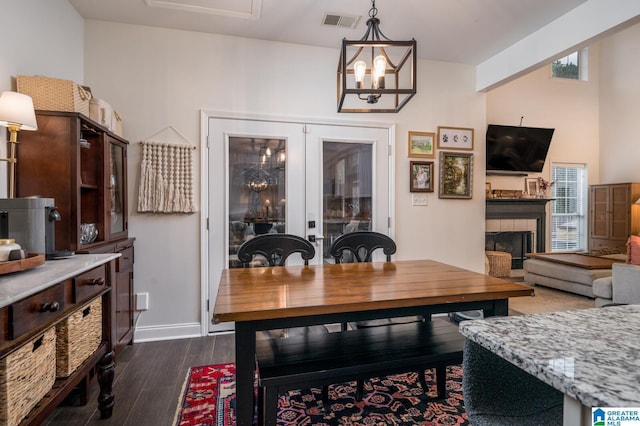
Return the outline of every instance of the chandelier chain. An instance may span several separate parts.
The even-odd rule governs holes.
[[[377,14],[378,10],[375,5],[375,0],[372,0],[372,6],[369,12],[369,17],[371,18],[375,18]]]

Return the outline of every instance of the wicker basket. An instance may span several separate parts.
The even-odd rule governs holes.
[[[82,308],[57,325],[56,330],[57,337],[56,342],[56,373],[57,377],[66,377],[73,373],[88,357],[96,351],[99,346],[102,339],[102,299],[99,297]]]
[[[89,102],[91,98],[91,93],[75,82],[68,80],[39,76],[33,76],[17,75],[17,91],[32,97],[35,110],[42,110],[77,112],[89,116]]]
[[[488,259],[489,263],[489,275],[496,277],[509,277],[511,272],[511,265],[512,261],[511,254],[506,252],[494,251],[486,251],[485,254]]]
[[[22,420],[50,390],[54,384],[56,377],[55,373],[56,357],[56,333],[53,327],[41,335],[36,337],[0,361],[0,424],[12,426],[19,424]]]

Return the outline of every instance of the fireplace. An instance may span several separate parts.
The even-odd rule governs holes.
[[[512,262],[511,269],[523,269],[523,264],[526,254],[531,252],[532,248],[532,239],[533,233],[530,231],[506,231],[502,232],[485,232],[485,250],[490,251],[499,251],[511,253]]]
[[[535,252],[545,252],[546,234],[546,203],[552,200],[546,199],[486,199],[486,220],[495,219],[535,219]],[[520,229],[509,229],[509,231],[516,231]],[[507,229],[500,229],[502,231]]]

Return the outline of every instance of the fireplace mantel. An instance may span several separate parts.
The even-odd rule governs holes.
[[[486,199],[486,219],[536,219],[536,252],[545,252],[546,232],[546,204],[552,199],[524,198],[495,198],[491,199]]]

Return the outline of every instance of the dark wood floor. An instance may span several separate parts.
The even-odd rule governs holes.
[[[189,367],[220,363],[233,362],[235,358],[234,338],[232,334],[199,338],[143,343],[128,346],[120,353],[116,361],[116,372],[114,383],[115,405],[112,418],[101,421],[97,407],[98,385],[93,383],[87,406],[72,406],[73,401],[69,401],[69,405],[58,407],[49,418],[45,425],[51,425],[148,426],[171,425],[186,376]]]

